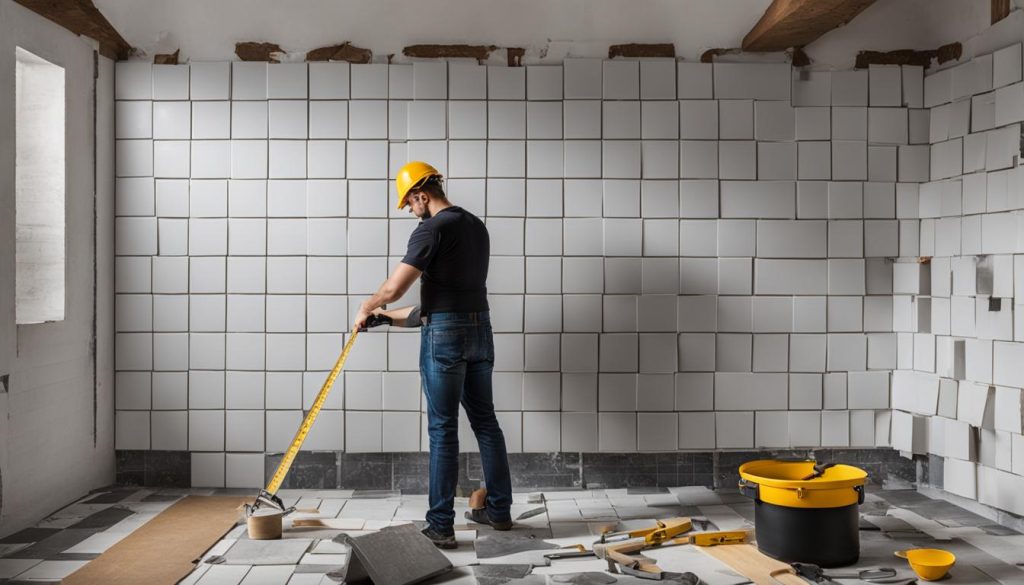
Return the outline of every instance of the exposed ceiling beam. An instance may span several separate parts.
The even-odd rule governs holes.
[[[92,38],[99,43],[99,52],[106,57],[116,60],[125,59],[130,53],[132,48],[95,6],[91,0],[13,0],[17,3],[39,14],[76,34]]]
[[[742,48],[747,51],[764,52],[782,51],[794,47],[804,47],[834,28],[846,24],[862,11],[872,4],[875,0],[774,0],[759,21],[743,39]]]
[[[1011,0],[991,0],[991,24],[995,24],[1004,18],[1008,16],[1011,10]]]

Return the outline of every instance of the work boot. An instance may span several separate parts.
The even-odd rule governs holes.
[[[453,549],[457,548],[457,543],[454,534],[445,535],[437,531],[431,527],[428,526],[421,530],[421,533],[429,539],[437,548],[444,549]]]
[[[473,522],[480,524],[488,525],[499,531],[508,531],[513,527],[513,523],[511,520],[502,522],[494,522],[488,515],[485,508],[479,508],[466,511],[465,514],[465,518]]]

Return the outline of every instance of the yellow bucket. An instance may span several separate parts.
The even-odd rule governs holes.
[[[758,460],[745,463],[738,468],[741,479],[740,490],[753,499],[780,506],[795,508],[838,508],[863,502],[863,487],[867,476],[866,472],[856,467],[838,464],[827,468],[818,476],[811,479],[802,479],[815,473],[815,461]]]
[[[944,578],[951,567],[955,564],[956,558],[954,554],[940,549],[910,549],[910,550],[894,552],[895,556],[906,559],[919,578],[926,581],[935,581]]]

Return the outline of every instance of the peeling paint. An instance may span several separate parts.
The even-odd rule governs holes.
[[[278,63],[279,59],[276,55],[284,52],[280,46],[274,43],[260,42],[240,42],[235,44],[235,54],[243,61],[252,61]]]
[[[870,51],[862,51],[857,54],[855,67],[861,69],[873,64],[880,65],[917,65],[927,68],[931,65],[932,59],[936,59],[939,64],[959,59],[964,49],[959,41],[951,44],[944,45],[934,50],[915,50],[905,49],[886,52]]]
[[[372,50],[356,47],[347,41],[341,44],[318,48],[307,52],[306,57],[306,61],[310,62],[319,61],[346,61],[352,63],[363,64],[370,63],[372,59]]]
[[[498,49],[495,45],[436,44],[420,44],[405,47],[402,52],[404,56],[412,58],[471,58],[481,61],[488,59],[490,53]]]
[[[742,53],[742,49],[736,48],[717,48],[715,49],[709,49],[703,52],[700,58],[700,62],[705,63],[713,63],[715,57],[723,55],[734,55]]]
[[[811,60],[801,47],[797,47],[792,49],[790,54],[791,62],[794,67],[803,67],[811,64]]]
[[[522,59],[526,52],[525,48],[517,48],[507,47],[508,67],[523,67]]]
[[[158,54],[154,55],[153,62],[154,64],[171,65],[177,65],[179,62],[180,49],[176,49],[173,53],[167,54]]]

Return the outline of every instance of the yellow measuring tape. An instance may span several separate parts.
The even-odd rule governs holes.
[[[311,407],[300,426],[274,474],[266,486],[264,491],[271,496],[277,492],[288,473],[293,462],[322,408],[335,381],[342,369],[350,351],[358,335],[359,330],[354,330],[338,358],[332,370],[326,379]]]

